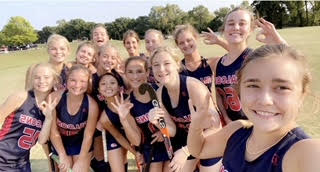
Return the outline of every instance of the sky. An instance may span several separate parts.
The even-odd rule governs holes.
[[[57,26],[57,21],[64,19],[68,21],[72,19],[80,18],[88,22],[104,23],[111,22],[120,17],[125,17],[136,18],[140,16],[147,16],[153,6],[164,6],[167,4],[177,4],[182,10],[186,12],[199,5],[203,5],[208,8],[210,12],[212,12],[222,7],[230,7],[231,4],[238,5],[243,1],[241,0],[90,0],[25,0],[0,0],[0,29],[2,30],[4,26],[8,23],[9,19],[14,16],[21,16],[28,20],[35,29],[40,30],[45,26]]]

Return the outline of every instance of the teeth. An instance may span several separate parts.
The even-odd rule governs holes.
[[[276,115],[276,113],[274,113],[263,111],[256,111],[257,114],[264,117],[268,117]]]

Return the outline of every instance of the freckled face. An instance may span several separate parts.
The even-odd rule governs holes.
[[[295,121],[299,111],[299,108],[303,102],[302,85],[302,80],[301,67],[292,59],[285,57],[272,57],[267,59],[258,59],[251,62],[244,69],[242,74],[240,86],[240,94],[243,110],[250,121],[253,122],[254,126],[264,131],[269,132],[279,129]]]

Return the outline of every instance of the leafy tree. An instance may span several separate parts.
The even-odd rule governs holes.
[[[15,16],[17,17],[11,17],[7,25],[4,26],[4,28],[1,33],[2,36],[0,38],[2,43],[3,43],[9,46],[12,46],[19,45],[17,46],[29,44],[35,42],[38,38],[37,34],[35,30],[29,22],[24,18],[20,16]]]
[[[148,16],[141,16],[137,18],[134,23],[134,28],[133,28],[138,34],[141,38],[144,37],[145,32],[150,28],[151,28],[150,21]]]
[[[37,32],[39,37],[38,41],[36,42],[39,43],[45,43],[50,35],[54,33],[56,33],[56,27],[55,27],[46,26],[42,28],[42,30]]]
[[[183,24],[186,20],[185,21],[187,13],[185,12],[178,7],[180,6],[173,4],[174,5],[167,4],[165,7],[159,6],[152,7],[150,13],[149,12],[149,17],[151,25],[153,28],[161,30],[164,33],[168,34],[172,32],[175,28],[176,25]]]
[[[205,30],[208,26],[211,20],[213,20],[214,16],[214,15],[209,12],[208,8],[202,5],[199,5],[188,12],[189,20],[190,24],[192,24],[198,31]]]
[[[109,33],[109,35],[111,38],[121,40],[124,32],[125,32],[129,29],[134,29],[134,24],[135,20],[130,18],[124,17],[123,17],[116,19],[114,22],[107,24],[107,28]]]
[[[225,17],[231,10],[231,9],[227,7],[224,7],[219,9],[214,12],[215,18],[209,23],[209,27],[215,31],[215,32],[219,31],[219,29],[222,25]]]
[[[63,20],[59,23],[57,31],[58,31],[58,33],[66,37],[69,41],[81,39],[85,37],[89,38],[88,37],[88,32],[85,31],[86,23],[83,19],[73,19],[68,22],[66,22]]]
[[[267,20],[273,23],[277,28],[281,28],[286,25],[287,25],[289,17],[288,2],[289,1],[253,1],[253,3],[251,5],[255,11],[255,12],[259,14],[260,17],[263,17]]]
[[[308,1],[308,2],[311,7],[311,14],[310,21],[311,25],[320,25],[320,1]]]

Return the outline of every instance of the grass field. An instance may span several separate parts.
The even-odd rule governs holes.
[[[19,90],[24,90],[24,82],[25,72],[28,66],[34,63],[43,62],[49,60],[45,46],[40,46],[40,48],[36,50],[31,50],[15,52],[11,52],[8,54],[0,54],[0,103],[4,102],[7,96]],[[316,27],[292,28],[279,30],[280,34],[287,40],[289,44],[300,50],[306,55],[308,56],[310,66],[313,76],[313,83],[312,88],[314,96],[315,94],[320,100],[320,80],[318,76],[320,76],[320,38],[319,40],[320,32],[320,26]],[[320,116],[314,112],[317,106],[313,104],[316,102],[314,98],[308,98],[304,109],[298,119],[298,122],[305,130],[309,134],[313,137],[320,138]],[[43,152],[42,154],[41,146],[37,145],[32,150],[31,156],[32,167],[33,171],[40,172],[46,171],[47,166]],[[214,57],[223,55],[225,51],[219,47],[215,46],[208,46],[199,41],[200,53],[206,57]],[[127,57],[127,54],[123,46],[121,41],[112,41],[113,45],[117,46],[122,57]],[[261,44],[254,40],[253,35],[248,44],[253,48],[257,47]],[[72,43],[72,52],[68,60],[73,60],[77,43]],[[165,43],[173,45],[173,41],[168,39]],[[142,52],[145,52],[144,45],[143,40],[141,44]],[[0,116],[0,125],[4,117]]]

